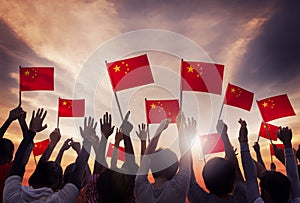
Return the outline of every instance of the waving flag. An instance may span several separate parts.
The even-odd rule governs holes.
[[[54,67],[20,67],[19,71],[20,83],[20,91],[28,91],[47,90],[54,90]]]
[[[106,64],[108,72],[112,86],[114,92],[139,86],[149,84],[154,82],[152,74],[150,67],[148,58],[146,54],[135,57],[121,60],[109,63]]]
[[[48,139],[38,142],[36,142],[34,143],[33,154],[34,156],[38,156],[43,154],[47,148],[50,143],[50,140]]]
[[[85,100],[83,99],[75,100],[59,98],[58,115],[58,117],[84,117],[85,113]]]
[[[208,63],[202,62],[182,61],[181,68],[181,75],[182,79],[181,90],[184,91],[195,91],[211,93],[216,94],[221,94],[222,92],[223,75],[224,69],[224,65],[218,64]]]
[[[264,122],[261,122],[260,130],[259,132],[259,136],[276,141],[277,140],[277,136],[276,131],[279,130],[279,127],[271,124],[266,123],[266,124],[265,126]],[[270,135],[270,138],[267,132],[267,130],[268,128],[268,131]],[[267,129],[266,128],[267,126]]]
[[[171,119],[171,123],[175,123],[176,122],[176,118],[179,112],[179,104],[178,100],[145,100],[146,112],[147,120],[147,124],[159,123],[163,120],[168,118]]]
[[[271,156],[274,156],[275,155],[274,150],[272,144],[270,144],[270,152]],[[274,144],[278,147],[277,148],[285,150],[284,149],[284,145],[282,144]]]
[[[224,103],[225,104],[243,109],[249,111],[251,111],[250,110],[252,106],[254,95],[255,94],[251,92],[235,85],[229,83],[227,87],[227,88],[225,96]]]
[[[225,151],[223,142],[220,134],[216,133],[212,134],[211,134],[199,136],[200,142],[200,143],[202,150],[203,155],[215,153],[221,152]]]
[[[257,100],[257,104],[261,113],[262,117],[265,122],[268,122],[279,118],[296,115],[291,104],[286,94],[283,95],[281,95],[268,98],[258,101]]]
[[[118,149],[118,160],[125,162],[125,148],[119,146]],[[112,157],[114,148],[114,144],[112,144],[110,143],[108,147],[107,153],[107,157]]]

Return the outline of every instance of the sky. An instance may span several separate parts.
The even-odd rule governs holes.
[[[48,129],[35,137],[35,141],[45,139],[57,124],[57,98],[87,98],[87,115],[91,115],[98,119],[107,111],[112,113],[114,124],[118,126],[121,122],[109,79],[105,69],[105,60],[112,61],[144,53],[148,55],[154,77],[155,84],[118,92],[123,115],[127,110],[131,111],[131,120],[137,131],[137,125],[145,121],[143,101],[145,97],[156,99],[179,98],[179,87],[180,57],[189,60],[208,60],[225,65],[223,88],[224,94],[228,82],[238,85],[255,93],[256,100],[287,93],[297,116],[274,120],[272,124],[292,127],[294,135],[293,145],[296,149],[300,141],[300,128],[298,124],[300,105],[299,101],[300,95],[299,87],[300,71],[300,42],[298,38],[300,34],[300,2],[295,0],[291,1],[241,1],[237,0],[185,1],[174,0],[158,1],[119,0],[111,1],[100,0],[96,1],[89,0],[83,1],[72,0],[60,1],[10,1],[0,0],[0,63],[1,77],[0,123],[4,122],[10,110],[18,105],[19,78],[18,66],[55,66],[55,91],[22,92],[22,105],[28,116],[36,108],[43,107],[49,112],[46,121]],[[215,132],[215,127],[223,99],[223,96],[204,93],[185,93],[183,95],[183,109],[187,117],[192,116],[198,120],[198,133],[205,134]],[[221,117],[229,127],[228,133],[233,145],[240,148],[237,140],[239,125],[236,121],[241,118],[247,119],[249,130],[249,144],[256,142],[261,118],[255,101],[250,112],[225,105]],[[54,160],[60,146],[66,138],[72,137],[76,140],[81,140],[78,130],[78,123],[82,124],[82,119],[68,119],[60,118],[60,127],[62,138],[52,157]],[[17,123],[13,123],[5,136],[11,139],[17,147],[21,140],[21,132]],[[173,125],[160,142],[161,146],[177,148]],[[268,147],[268,140],[261,138],[260,143],[263,157],[269,167],[270,157]],[[201,167],[203,162],[199,158],[198,153],[199,143],[195,142],[193,148],[197,166]],[[75,160],[74,153],[67,152],[63,160],[63,167]],[[32,157],[27,167],[27,176],[31,174],[34,167],[34,162]],[[139,150],[138,139],[133,131],[133,141],[137,154]],[[150,126],[150,134],[154,133],[156,126]],[[280,170],[284,167],[274,160]],[[216,156],[225,156],[220,153]]]

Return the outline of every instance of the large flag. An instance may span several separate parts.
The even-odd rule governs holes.
[[[85,113],[85,100],[83,99],[74,100],[68,99],[59,98],[58,113],[58,117],[84,117]]]
[[[261,113],[262,117],[265,122],[271,121],[276,119],[284,117],[296,115],[291,104],[286,94],[283,95],[280,95],[268,98],[258,101],[257,100],[257,104]]]
[[[255,94],[238,86],[228,83],[228,84],[225,96],[224,103],[225,104],[243,109],[249,111],[250,111],[253,101],[254,95]]]
[[[152,74],[150,67],[148,58],[146,54],[135,57],[121,60],[109,63],[106,64],[108,72],[112,86],[114,92],[143,85],[149,84],[154,82]]]
[[[202,150],[203,155],[215,153],[221,152],[225,151],[223,142],[220,134],[216,133],[212,134],[211,134],[199,136],[200,142],[200,143]]]
[[[43,154],[47,148],[50,143],[50,140],[48,139],[45,140],[37,142],[34,143],[33,154],[34,156],[38,156]]]
[[[195,91],[212,93],[217,94],[222,94],[222,88],[224,68],[224,65],[210,63],[200,62],[182,61],[181,68],[181,78],[182,76],[181,85],[181,90],[186,91]]]
[[[271,124],[266,123],[266,124],[265,126],[264,122],[261,122],[260,130],[259,132],[259,136],[276,141],[277,140],[277,136],[276,131],[279,130],[279,127]],[[269,135],[268,136],[267,130],[268,128]],[[270,134],[270,138],[269,136]],[[266,128],[267,126],[267,129]]]
[[[276,155],[274,154],[274,150],[272,144],[270,144],[270,152],[271,156],[272,156]],[[285,150],[284,149],[284,145],[282,144],[274,144],[278,147],[277,148]]]
[[[148,124],[160,123],[162,120],[167,119],[171,119],[170,123],[174,123],[176,122],[176,118],[179,112],[179,104],[178,100],[145,100],[147,123]]]
[[[46,90],[54,90],[54,68],[52,67],[20,67],[19,71],[20,83],[20,91],[27,91]]]
[[[118,149],[118,160],[125,162],[125,148],[119,146]],[[110,143],[108,147],[107,153],[107,157],[112,157],[114,148],[114,144],[112,144]]]

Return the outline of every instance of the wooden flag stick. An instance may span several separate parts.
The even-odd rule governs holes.
[[[220,120],[222,113],[224,105],[224,102],[223,102],[220,110],[219,117],[218,115],[218,120]]]
[[[34,157],[35,164],[37,165],[36,157],[33,155]]]
[[[57,114],[57,128],[59,128],[59,112]],[[59,108],[60,104],[59,106],[60,98],[59,96],[58,101],[58,111],[60,110]]]
[[[18,106],[20,107],[22,103],[21,96],[21,91],[19,88],[19,105]],[[21,71],[21,69],[20,71],[21,67],[20,65],[19,68],[19,76]],[[21,82],[20,80],[19,83]],[[20,84],[19,87],[20,89]],[[19,77],[20,79],[20,76]]]
[[[149,124],[147,124],[147,129],[148,133],[147,131],[148,137],[148,144],[149,144],[151,140],[150,139],[150,133]]]
[[[183,85],[183,79],[181,75],[182,69],[182,67],[183,59],[181,59],[180,75],[180,105],[179,103],[180,107],[180,112],[182,109],[183,97],[183,93],[182,89]]]
[[[123,121],[123,116],[120,105],[116,92],[114,92],[114,94],[118,108],[122,121]]]

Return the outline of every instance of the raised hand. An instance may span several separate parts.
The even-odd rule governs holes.
[[[63,150],[68,150],[70,148],[73,141],[73,140],[74,139],[70,138],[66,140],[65,141],[61,148]]]
[[[84,120],[84,125],[83,130],[81,126],[80,128],[80,133],[84,140],[85,139],[86,139],[92,142],[93,143],[95,139],[96,135],[96,130],[97,122],[94,123],[94,118],[90,117],[89,117],[87,121],[87,117],[85,117]]]
[[[51,144],[52,143],[53,143],[57,144],[61,138],[61,136],[59,128],[55,128],[54,131],[52,131],[49,137],[50,137]]]
[[[19,114],[18,119],[20,121],[24,121],[25,123],[26,117],[26,111],[24,111],[21,107],[21,110]]]
[[[124,139],[123,134],[117,127],[115,137],[115,143],[119,143]]]
[[[15,108],[10,111],[9,116],[9,120],[13,121],[19,118],[22,112],[23,112],[22,108],[18,106],[18,107]]]
[[[129,110],[126,114],[124,119],[120,127],[121,132],[126,135],[129,136],[129,135],[133,128],[133,126],[128,120],[130,113],[130,112]]]
[[[248,134],[247,125],[246,121],[245,121],[241,119],[238,121],[241,125],[239,134],[239,138],[238,139],[240,143],[247,143],[248,141]]]
[[[112,122],[111,115],[110,113],[109,115],[107,111],[103,116],[103,119],[100,118],[100,122],[101,132],[103,136],[105,136],[106,139],[113,133],[114,129],[115,126],[112,126]]]
[[[140,126],[140,124],[138,125],[139,131],[136,131],[137,136],[138,136],[141,141],[146,141],[148,130],[146,127],[146,124],[142,123]]]
[[[292,148],[291,139],[292,141],[292,130],[287,127],[281,128],[280,126],[280,129],[275,133],[277,133],[277,137],[282,141],[286,149],[287,148]]]
[[[254,150],[256,153],[260,153],[260,146],[258,142],[255,142],[253,146]]]
[[[35,115],[35,111],[33,111],[32,116],[30,123],[29,129],[34,132],[39,132],[45,129],[46,127],[47,129],[47,125],[46,123],[43,127],[43,122],[47,114],[47,111],[44,112],[44,111],[43,107],[42,109],[38,109],[36,114]]]
[[[218,133],[222,135],[222,134],[227,132],[228,128],[227,125],[222,121],[224,120],[218,120],[218,122],[216,128]]]
[[[191,147],[193,140],[197,134],[197,130],[196,129],[197,123],[195,119],[193,118],[188,118],[188,122],[182,123],[179,129],[179,145],[181,153],[185,152],[187,150]]]
[[[79,142],[73,142],[75,141],[71,142],[71,146],[73,150],[75,150],[79,155],[81,148],[81,146]]]

